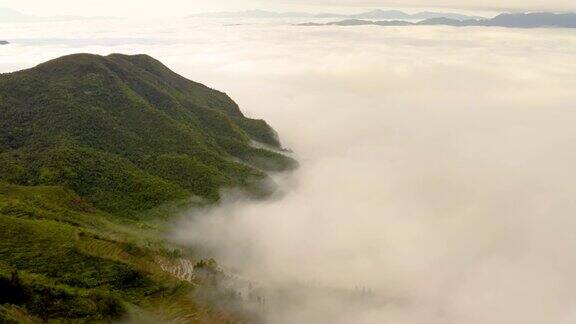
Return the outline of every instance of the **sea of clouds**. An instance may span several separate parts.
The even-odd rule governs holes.
[[[154,56],[182,75],[229,93],[249,116],[266,119],[279,132],[285,146],[293,150],[302,167],[291,175],[274,175],[282,194],[270,201],[249,201],[232,194],[218,206],[209,209],[189,211],[185,220],[175,225],[173,239],[210,250],[222,264],[263,287],[269,297],[261,315],[266,323],[510,324],[576,323],[576,126],[576,31],[559,29],[522,29],[429,27],[297,27],[275,22],[232,22],[197,20],[149,21],[124,20],[0,26],[3,36],[13,43],[0,48],[0,71],[6,72],[27,67],[69,53],[145,53]]]

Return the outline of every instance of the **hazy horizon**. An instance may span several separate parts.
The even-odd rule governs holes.
[[[7,8],[19,11],[26,14],[43,16],[62,15],[95,16],[148,17],[172,17],[209,12],[256,10],[264,10],[284,12],[295,11],[305,11],[313,13],[333,12],[338,13],[354,13],[376,9],[393,10],[403,10],[411,13],[430,10],[443,11],[451,11],[470,14],[509,12],[547,11],[557,12],[576,11],[576,5],[573,1],[563,0],[543,1],[539,0],[523,1],[519,0],[509,1],[504,4],[497,0],[484,1],[480,4],[474,0],[458,1],[452,0],[441,2],[426,0],[390,1],[368,0],[359,1],[353,0],[317,0],[313,1],[257,0],[217,0],[213,1],[201,0],[192,2],[180,0],[168,0],[161,3],[141,6],[141,2],[131,0],[119,2],[108,0],[98,0],[86,1],[79,5],[73,0],[56,0],[49,3],[32,0],[1,0],[0,8]]]

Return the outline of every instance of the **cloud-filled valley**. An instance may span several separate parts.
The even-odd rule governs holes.
[[[47,59],[74,52],[111,53],[146,53],[158,58],[184,76],[227,92],[248,115],[264,118],[277,129],[286,147],[293,149],[302,167],[293,174],[276,176],[282,195],[270,201],[249,201],[233,193],[218,206],[202,210],[187,211],[174,227],[173,240],[207,247],[225,268],[233,269],[263,287],[269,294],[269,305],[261,314],[268,323],[544,323],[571,323],[576,319],[575,238],[575,144],[576,32],[571,30],[429,27],[404,28],[363,26],[351,29],[294,27],[270,22],[231,26],[209,21],[175,21],[153,24],[130,20],[83,23],[68,22],[53,24],[47,32],[44,24],[5,27],[11,44],[1,49],[0,70],[10,71],[34,65]],[[82,42],[61,41],[72,27],[83,35]],[[53,43],[33,44],[33,39],[55,39]]]

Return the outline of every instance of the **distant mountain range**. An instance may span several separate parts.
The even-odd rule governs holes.
[[[112,17],[93,17],[71,16],[60,15],[58,16],[37,16],[24,14],[18,11],[12,9],[4,8],[0,8],[0,23],[42,22],[49,22],[70,21],[81,20],[104,19],[119,19]]]
[[[314,14],[302,12],[286,12],[282,13],[260,10],[247,10],[249,11],[229,12],[217,12],[196,14],[188,17],[192,18],[196,17],[207,18],[338,18],[361,19],[387,19],[410,20],[419,20],[435,18],[448,18],[457,20],[476,19],[484,19],[484,17],[470,16],[456,13],[434,12],[422,12],[414,14],[410,14],[397,10],[377,10],[356,14],[338,14],[330,13]]]
[[[576,28],[576,13],[557,14],[553,13],[521,13],[517,14],[501,14],[491,19],[471,19],[461,20],[444,17],[437,17],[425,19],[417,23],[400,20],[386,21],[376,21],[356,19],[350,19],[322,24],[312,22],[298,25],[302,26],[351,26],[368,25],[391,26],[431,26],[435,25],[456,26],[485,26],[500,27],[523,28],[551,27],[562,28]]]

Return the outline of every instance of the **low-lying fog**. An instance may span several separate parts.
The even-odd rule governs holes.
[[[345,323],[446,324],[575,323],[576,319],[576,49],[576,30],[425,27],[296,27],[266,23],[226,26],[221,22],[178,21],[155,23],[118,21],[43,25],[2,26],[11,45],[1,48],[0,65],[2,72],[25,67],[66,53],[81,52],[109,53],[118,52],[151,54],[185,76],[231,94],[250,116],[267,119],[279,132],[285,146],[294,150],[302,166],[295,174],[276,176],[285,196],[266,202],[251,202],[232,196],[216,209],[190,212],[190,219],[174,228],[175,239],[209,247],[224,266],[236,270],[268,291],[268,304],[263,314],[266,323]],[[77,28],[78,39],[69,39],[69,28]]]

